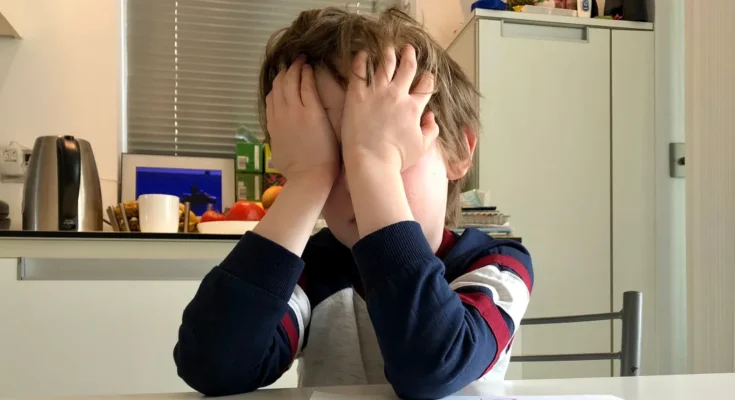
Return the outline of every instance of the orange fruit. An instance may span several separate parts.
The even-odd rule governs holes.
[[[265,209],[270,208],[276,200],[282,189],[282,186],[272,186],[263,193],[262,198],[262,204]]]

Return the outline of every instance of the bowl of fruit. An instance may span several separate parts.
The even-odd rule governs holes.
[[[197,227],[199,232],[205,234],[222,234],[241,235],[248,231],[252,230],[263,217],[265,215],[265,211],[262,206],[257,203],[245,201],[237,201],[226,213],[221,213],[215,210],[207,210],[201,217]]]

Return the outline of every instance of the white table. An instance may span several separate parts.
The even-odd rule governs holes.
[[[510,381],[493,384],[476,384],[460,393],[464,395],[485,396],[513,396],[582,395],[613,395],[625,400],[714,400],[735,398],[735,374],[708,374],[708,375],[662,376],[631,378],[596,378],[586,379]],[[339,387],[308,389],[291,389],[265,390],[250,394],[236,397],[241,400],[255,400],[308,399],[314,390],[322,392],[346,395],[345,400],[355,395],[365,400],[367,394],[379,400],[396,398],[389,386],[358,386],[356,387]],[[193,393],[182,393],[178,394],[165,394],[105,397],[109,400],[186,400],[200,399],[200,395]],[[88,400],[92,397],[80,397],[73,400]]]

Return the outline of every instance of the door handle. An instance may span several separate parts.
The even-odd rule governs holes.
[[[685,151],[685,143],[670,143],[669,148],[669,155],[670,177],[679,178],[685,177],[685,169],[686,164]]]
[[[567,26],[547,25],[529,22],[501,20],[501,36],[509,38],[520,38],[542,40],[564,41],[575,42],[589,42],[589,27],[585,26]]]

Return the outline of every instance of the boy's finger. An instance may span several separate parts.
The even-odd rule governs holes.
[[[302,72],[300,94],[303,105],[307,107],[312,106],[319,105],[320,103],[317,92],[313,68],[307,64],[303,64],[302,67]]]
[[[417,67],[416,53],[414,47],[410,45],[405,45],[402,50],[400,63],[393,79],[393,84],[406,93],[408,92],[410,88],[416,73]]]
[[[395,49],[391,46],[384,48],[383,55],[383,66],[376,75],[375,79],[377,85],[384,86],[391,83],[395,74],[396,64],[397,63]]]
[[[430,72],[424,72],[416,85],[412,91],[412,94],[434,94],[434,75]]]
[[[367,66],[368,54],[364,51],[359,51],[355,56],[352,63],[352,70],[354,79],[350,79],[349,85],[355,87],[363,87],[367,86]]]
[[[281,69],[274,80],[271,92],[272,97],[275,108],[279,108],[286,105],[283,90],[283,83],[285,76],[285,69]]]
[[[304,56],[299,56],[290,66],[285,76],[284,89],[284,97],[287,105],[301,105],[302,103],[300,96],[301,80],[301,70],[306,60]]]
[[[419,81],[412,91],[411,96],[417,100],[420,108],[422,110],[426,107],[432,96],[434,92],[434,75],[429,72],[424,72]]]

